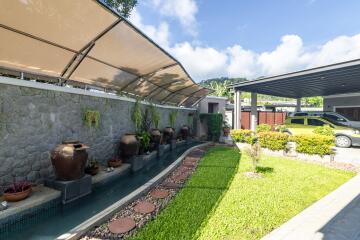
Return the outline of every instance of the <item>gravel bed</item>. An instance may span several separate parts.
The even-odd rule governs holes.
[[[180,165],[175,169],[162,181],[150,189],[146,194],[142,196],[130,203],[112,216],[111,219],[96,227],[85,234],[81,239],[84,240],[115,239],[125,239],[133,235],[149,221],[157,216],[161,210],[165,208],[184,184],[188,178],[192,175],[195,170],[198,163],[203,155],[210,147],[199,147],[190,152],[184,159]],[[108,226],[110,222],[123,217],[129,217],[133,219],[136,223],[136,227],[132,230],[124,234],[114,234],[109,231]],[[134,211],[134,208],[139,202],[146,201],[153,203],[155,206],[155,211],[151,213],[145,214],[138,213]],[[150,193],[155,189],[166,190],[170,193],[166,198],[160,199],[153,198]],[[161,185],[168,182],[180,184],[180,188],[174,188],[174,189],[163,187]],[[187,176],[186,180],[178,180],[177,176],[186,174]],[[183,164],[184,163],[188,163],[187,157],[191,158],[191,162],[195,165]],[[194,160],[195,157],[198,160]]]

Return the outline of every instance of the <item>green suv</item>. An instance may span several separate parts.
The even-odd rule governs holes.
[[[304,134],[308,134],[313,133],[313,130],[317,127],[327,125],[334,129],[336,140],[335,138],[335,143],[337,147],[347,148],[353,146],[360,146],[360,134],[359,130],[344,126],[337,122],[331,121],[333,120],[321,117],[299,116],[295,117],[288,117],[285,121],[286,130],[289,134],[293,135]]]

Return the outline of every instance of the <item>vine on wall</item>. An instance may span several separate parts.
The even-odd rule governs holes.
[[[98,128],[100,124],[100,112],[95,110],[87,110],[84,112],[83,119],[87,127],[91,128],[93,127]]]

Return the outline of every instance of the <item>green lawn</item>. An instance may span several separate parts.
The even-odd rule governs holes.
[[[260,164],[264,177],[260,179],[250,179],[244,176],[244,172],[250,171],[251,167],[249,158],[245,155],[240,155],[238,150],[222,147],[217,147],[210,150],[203,159],[192,177],[169,205],[157,217],[138,232],[134,239],[243,239],[258,239],[283,223],[317,200],[338,187],[355,175],[354,173],[332,169],[313,164],[276,157],[270,157],[264,156]]]

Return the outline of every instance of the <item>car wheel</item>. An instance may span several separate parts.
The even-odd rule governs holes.
[[[350,138],[346,136],[340,135],[341,136],[337,136],[335,140],[336,144],[337,147],[346,148],[352,147],[351,146],[351,140]]]

